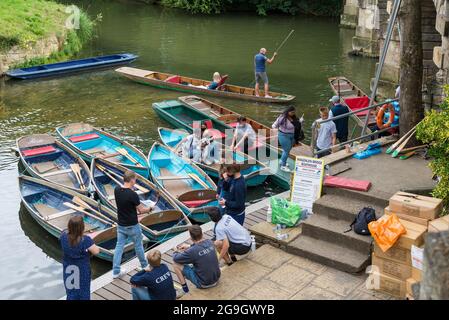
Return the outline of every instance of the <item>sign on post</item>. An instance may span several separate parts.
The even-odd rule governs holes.
[[[293,175],[290,201],[299,205],[302,210],[307,210],[308,213],[312,213],[313,204],[321,195],[322,186],[324,174],[324,160],[320,159],[301,156],[296,156],[295,167]]]

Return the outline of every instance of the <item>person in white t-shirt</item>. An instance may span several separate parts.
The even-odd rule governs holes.
[[[236,150],[243,145],[243,152],[248,155],[249,148],[255,144],[256,140],[256,133],[250,124],[247,123],[246,117],[240,116],[237,120],[238,124],[234,132],[234,135],[231,143],[231,147],[233,147],[233,150]]]
[[[332,121],[322,122],[323,120],[327,120],[329,116],[329,109],[326,107],[321,107],[319,110],[321,119],[316,120],[318,125],[318,133],[317,137],[316,146],[317,151],[329,149],[323,152],[322,152],[317,155],[318,158],[331,154],[332,152],[331,148],[336,144],[336,139],[337,130],[334,122]]]

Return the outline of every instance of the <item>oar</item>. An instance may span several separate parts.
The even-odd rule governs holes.
[[[404,149],[407,144],[411,139],[416,131],[416,129],[414,129],[412,133],[412,134],[409,135],[394,151],[391,156],[393,157],[397,157],[402,150]]]
[[[93,208],[87,203],[81,199],[77,196],[74,196],[72,199],[73,202],[78,205],[84,208],[92,211],[101,215],[102,215],[102,213]]]
[[[139,162],[130,155],[126,149],[122,148],[116,148],[116,151],[128,159],[134,164],[137,166],[142,166]]]
[[[98,164],[96,164],[97,168],[100,170],[107,176],[117,184],[122,187],[123,187],[123,184],[115,178],[108,172],[107,171],[104,167]]]
[[[416,124],[413,128],[397,141],[386,150],[386,153],[389,154],[393,152],[408,136],[409,138],[409,135],[413,134],[416,129],[417,125]]]
[[[115,172],[110,170],[99,164],[97,164],[97,167],[106,174],[112,179],[116,182],[119,183],[116,179],[114,179],[109,175],[112,174],[118,178],[124,178]],[[146,188],[136,183],[135,186],[136,188],[144,193],[148,193],[151,191]]]
[[[64,205],[79,212],[84,213],[84,214],[102,222],[108,224],[113,224],[112,222],[108,221],[105,220],[97,216],[86,211],[81,207],[77,206],[72,203],[68,202],[64,202]]]
[[[210,187],[199,177],[195,174],[191,173],[189,173],[188,176],[190,177],[198,183],[204,188],[206,189],[210,189]]]
[[[416,151],[413,151],[409,152],[405,154],[400,156],[399,159],[401,160],[405,160],[411,157],[416,154]]]
[[[75,163],[73,163],[69,165],[76,178],[79,184],[81,189],[84,190],[86,189],[84,184],[80,170],[80,168],[79,164]]]
[[[406,153],[420,149],[424,148],[428,146],[429,145],[426,144],[418,146],[402,149],[400,153],[402,153],[400,154]]]

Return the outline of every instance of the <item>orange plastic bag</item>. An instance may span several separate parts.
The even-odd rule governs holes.
[[[401,235],[406,233],[406,229],[400,222],[398,218],[394,213],[390,215],[384,215],[376,221],[373,221],[368,224],[368,228],[371,234],[379,247],[385,252],[391,247],[392,247]]]

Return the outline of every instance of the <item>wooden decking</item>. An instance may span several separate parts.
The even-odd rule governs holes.
[[[136,273],[136,269],[139,265],[139,259],[135,258],[130,261],[123,264],[122,268],[129,271],[126,276],[120,279],[112,279],[112,270],[92,281],[91,288],[91,298],[94,300],[132,300],[131,294],[130,277]],[[167,264],[172,274],[176,287],[180,287],[179,281],[173,270],[173,248],[177,245],[185,242],[190,243],[188,232],[185,232],[153,248],[159,250],[162,254],[162,261]],[[249,206],[246,211],[245,227],[248,228],[262,221],[266,221],[266,209],[269,199],[265,199],[261,201]],[[213,235],[213,223],[209,222],[201,226],[206,238],[211,238]],[[288,196],[288,191],[282,195]]]

